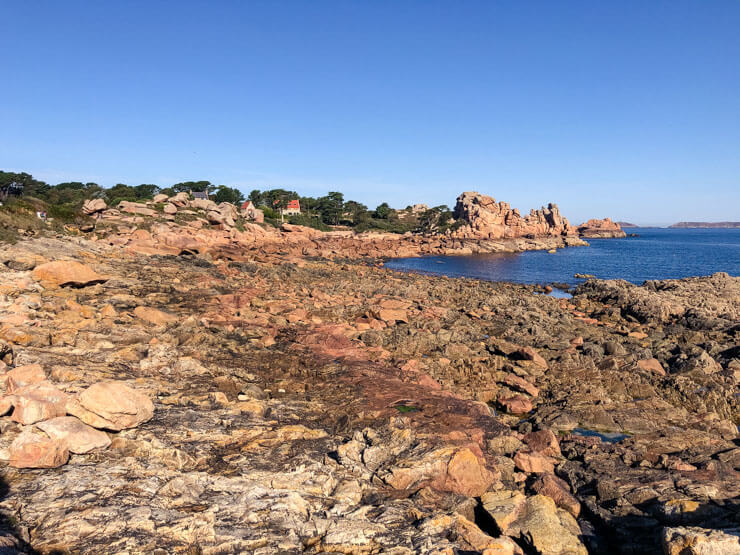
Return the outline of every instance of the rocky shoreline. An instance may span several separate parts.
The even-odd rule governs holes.
[[[222,245],[163,254],[137,252],[148,236],[133,241],[39,238],[4,249],[0,269],[0,348],[5,386],[0,445],[6,491],[1,503],[8,549],[69,552],[334,553],[605,553],[699,553],[703,545],[727,554],[737,547],[739,478],[738,415],[740,279],[723,275],[634,286],[620,281],[587,281],[569,301],[536,294],[537,287],[398,273],[361,258],[328,259],[291,248],[240,251]]]

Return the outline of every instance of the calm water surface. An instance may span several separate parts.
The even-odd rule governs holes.
[[[543,251],[531,251],[515,254],[495,254],[460,256],[436,256],[390,260],[385,265],[393,269],[499,281],[510,281],[524,283],[564,283],[575,285],[582,281],[574,277],[575,273],[590,274],[602,279],[622,279],[639,284],[646,280],[708,275],[717,272],[726,272],[735,276],[740,275],[740,229],[679,229],[633,228],[626,231],[639,236],[620,239],[587,239],[591,246],[560,249],[554,255]]]

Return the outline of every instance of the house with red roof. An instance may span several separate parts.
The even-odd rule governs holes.
[[[283,210],[283,214],[288,216],[293,215],[299,215],[301,212],[300,203],[298,199],[293,199],[288,202],[285,209]]]

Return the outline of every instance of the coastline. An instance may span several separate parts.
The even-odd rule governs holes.
[[[124,380],[154,400],[154,419],[130,430],[111,434],[110,448],[73,458],[54,472],[4,469],[10,491],[0,506],[20,508],[34,548],[56,545],[95,551],[113,541],[132,547],[145,540],[176,548],[196,541],[203,547],[264,545],[270,550],[304,546],[327,513],[334,533],[321,535],[314,545],[323,550],[355,550],[427,544],[455,549],[478,549],[495,544],[546,550],[555,537],[574,552],[599,551],[615,536],[627,549],[657,549],[665,533],[676,534],[676,522],[717,529],[732,521],[737,490],[738,369],[729,322],[737,321],[740,278],[718,275],[640,287],[617,281],[588,281],[568,300],[533,294],[533,286],[395,272],[356,258],[317,259],[295,253],[307,245],[299,240],[281,252],[242,251],[220,246],[198,253],[140,255],[129,242],[64,238],[25,240],[4,252],[0,330],[12,351],[11,366],[39,363],[52,384],[72,396],[99,379]],[[32,268],[59,257],[79,261],[106,279],[72,289],[38,281]],[[120,529],[118,535],[103,534],[102,519],[83,539],[71,524],[79,521],[77,482],[117,511],[105,515],[106,529]],[[22,430],[10,417],[0,441],[0,451],[7,453]],[[111,502],[109,489],[122,467],[130,478],[127,493]],[[558,523],[556,536],[538,536],[531,513]],[[258,530],[237,524],[260,516],[265,503],[276,506]],[[127,532],[125,510],[136,510],[141,525],[135,537]],[[486,534],[482,513],[500,523],[501,534]],[[179,500],[187,491],[201,511],[188,514]],[[495,508],[505,494],[516,500],[505,515]],[[298,517],[305,524],[292,536],[284,526]],[[199,527],[195,536],[170,532],[180,526]],[[156,475],[158,495],[145,494],[151,475]],[[710,489],[714,503],[712,511],[700,510]],[[214,510],[225,503],[240,512]]]

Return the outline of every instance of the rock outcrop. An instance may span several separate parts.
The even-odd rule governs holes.
[[[458,197],[454,212],[454,219],[464,222],[462,226],[452,233],[454,237],[463,238],[494,239],[507,239],[525,237],[548,237],[570,235],[574,235],[575,231],[566,219],[561,216],[557,205],[551,204],[538,210],[532,210],[523,218],[515,207],[513,210],[507,202],[498,202],[492,197],[475,192],[464,192]]]
[[[609,218],[602,219],[591,219],[577,227],[577,231],[580,236],[588,238],[616,238],[625,237],[626,233],[623,231],[618,223],[614,222]]]
[[[92,215],[106,210],[107,206],[106,202],[102,199],[89,199],[84,202],[82,210],[84,214],[88,215]]]

